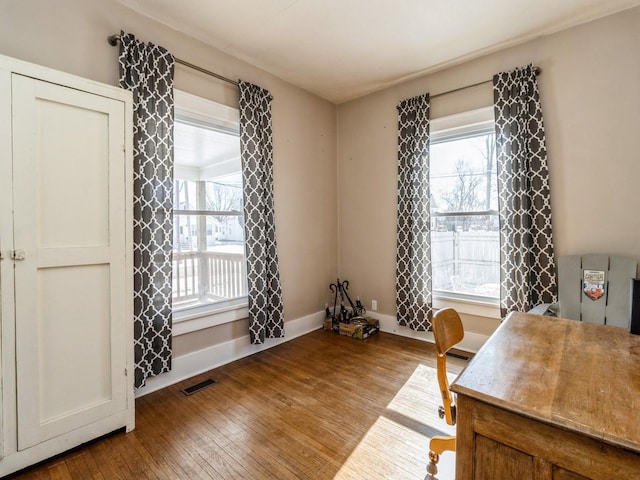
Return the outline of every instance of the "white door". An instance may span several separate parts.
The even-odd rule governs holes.
[[[15,261],[16,365],[17,382],[18,449],[21,450],[126,409],[126,326],[124,111],[123,102],[14,74],[12,78],[14,170],[14,249],[25,259]]]

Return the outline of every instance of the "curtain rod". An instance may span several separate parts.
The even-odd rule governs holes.
[[[211,71],[205,69],[184,60],[174,57],[175,62],[187,67],[234,85],[238,87],[238,82]],[[479,82],[447,91],[436,94],[430,96],[431,99],[457,92],[463,90],[492,82],[494,79]],[[120,40],[120,35],[116,34],[108,37],[108,43],[112,46],[116,46]],[[540,74],[542,70],[539,66],[534,66],[533,71],[536,76]]]
[[[223,76],[214,72],[210,71],[186,61],[174,57],[175,62],[187,67],[198,71],[205,74],[234,85],[238,87],[238,82]],[[117,46],[117,45],[121,38],[119,34],[115,34],[108,37],[108,43],[112,46]]]
[[[430,96],[429,98],[432,99],[442,96],[457,92],[463,90],[481,85],[493,82],[493,79],[490,79],[472,84],[447,91],[435,94]],[[533,66],[533,71],[536,76],[540,75],[542,69],[537,66]]]

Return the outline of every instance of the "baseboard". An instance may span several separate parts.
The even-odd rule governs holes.
[[[380,330],[384,332],[406,337],[420,339],[434,344],[435,342],[432,332],[418,331],[413,330],[405,326],[399,326],[395,316],[380,314],[376,312],[367,312],[367,316],[371,316],[380,322]],[[472,353],[476,353],[489,337],[485,335],[469,331],[465,331],[464,338],[456,347],[456,349]]]
[[[148,379],[145,386],[136,390],[135,397],[137,398],[234,361],[273,347],[318,329],[322,327],[325,314],[324,310],[298,319],[286,322],[285,327],[286,338],[268,339],[263,345],[252,345],[248,335],[181,356],[173,359],[171,371],[152,378]],[[386,315],[368,311],[367,315],[379,320],[381,331],[401,336],[419,339],[434,343],[433,333],[429,332],[417,332],[407,327],[399,326],[394,316]],[[464,340],[456,348],[463,351],[475,353],[489,337],[472,332],[465,332]]]
[[[248,335],[172,359],[172,371],[148,379],[145,386],[136,390],[134,397],[138,398],[150,393],[207,371],[270,348],[288,341],[322,327],[325,314],[324,310],[298,319],[285,322],[285,338],[273,339],[267,339],[263,345],[252,345]]]

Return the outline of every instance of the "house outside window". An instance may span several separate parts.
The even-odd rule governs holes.
[[[186,314],[193,316],[245,305],[247,292],[243,210],[243,196],[238,125],[238,110],[175,90],[174,161],[174,201],[173,280],[172,286],[173,306],[178,322]]]
[[[500,291],[500,249],[494,119],[492,107],[432,120],[430,155],[432,285],[434,296],[492,303],[498,302]]]

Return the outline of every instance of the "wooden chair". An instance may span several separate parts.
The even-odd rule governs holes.
[[[635,278],[637,270],[637,260],[613,255],[591,254],[589,255],[578,255],[562,256],[558,258],[558,304],[543,304],[532,309],[530,313],[546,314],[550,311],[560,317],[592,323],[614,325],[629,329],[630,313],[631,278]],[[585,271],[599,273],[604,276],[603,287],[590,289],[585,284]]]
[[[433,317],[432,324],[437,356],[437,376],[443,404],[438,410],[440,418],[444,418],[449,425],[456,425],[456,411],[455,400],[449,388],[446,365],[446,353],[464,338],[464,329],[459,314],[453,308],[446,308],[438,311]],[[437,472],[437,464],[440,455],[445,451],[456,451],[456,436],[436,436],[430,440],[429,463],[427,467],[427,479],[432,478]]]

